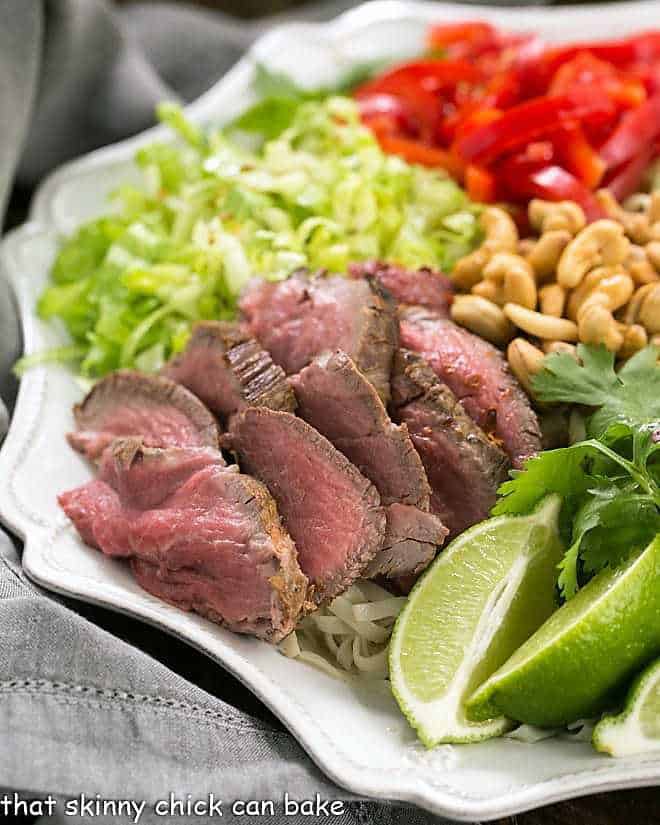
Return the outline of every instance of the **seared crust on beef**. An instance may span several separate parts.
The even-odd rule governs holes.
[[[144,589],[184,610],[192,610],[236,632],[247,633],[274,643],[293,631],[305,605],[307,580],[299,568],[294,544],[282,526],[274,500],[262,483],[223,465],[221,457],[208,449],[189,448],[149,449],[138,439],[118,439],[104,454],[99,479],[59,496],[59,502],[86,542],[110,556],[129,558],[135,577]]]
[[[399,575],[417,572],[432,560],[438,547],[443,543],[447,531],[438,518],[428,514],[430,489],[424,468],[405,427],[394,425],[376,391],[346,353],[339,351],[317,358],[297,375],[290,378],[299,402],[299,414],[349,459],[376,487],[387,510],[387,528],[383,546],[369,564],[368,575]]]
[[[495,445],[471,419],[448,387],[439,380],[432,369],[421,357],[407,350],[399,350],[396,356],[392,384],[393,393],[392,410],[394,419],[405,423],[424,464],[432,490],[431,511],[438,514],[453,536],[486,517],[495,502],[497,488],[506,479],[509,461],[505,453]]]
[[[389,397],[389,378],[398,331],[394,302],[386,291],[370,280],[353,280],[340,276],[311,275],[302,269],[285,281],[277,283],[259,282],[249,287],[240,304],[251,332],[270,353],[274,361],[282,366],[288,375],[297,373],[317,356],[325,352],[340,349],[348,353],[375,388],[385,403]]]
[[[303,420],[285,412],[273,411],[262,407],[245,409],[235,416],[225,442],[236,454],[242,469],[262,481],[275,498],[285,526],[296,544],[300,566],[312,585],[310,597],[317,605],[330,600],[343,591],[360,575],[382,545],[386,520],[377,490],[328,440]]]
[[[68,440],[72,446],[92,459],[98,459],[105,448],[116,436],[142,436],[149,446],[205,446],[219,448],[219,432],[216,420],[200,400],[185,388],[166,377],[146,374],[130,370],[121,370],[110,374],[96,383],[81,403],[75,405],[73,410],[78,432],[68,434]]]
[[[399,311],[401,346],[421,355],[431,366],[436,374],[456,396],[472,419],[490,436],[503,446],[515,467],[520,467],[526,459],[541,450],[541,435],[538,420],[526,395],[510,371],[502,353],[489,343],[431,310],[414,307],[401,307]]]
[[[163,374],[185,386],[206,404],[208,408],[226,422],[230,416],[246,405],[268,407],[292,412],[295,408],[295,398],[281,367],[273,363],[272,358],[246,330],[236,323],[213,321],[203,321],[194,325],[190,339],[184,351],[170,360],[163,370]]]
[[[426,267],[415,270],[411,270],[377,260],[351,264],[348,273],[354,278],[371,278],[375,280],[396,299],[397,303],[428,307],[439,313],[444,317],[448,317],[455,290],[452,281],[441,273]]]
[[[336,351],[319,357],[290,380],[298,400],[298,414],[323,435],[353,463],[377,488],[383,505],[397,502],[427,509],[430,496],[430,490],[422,463],[408,435],[406,428],[393,424],[384,405],[370,383],[347,354],[342,351]]]

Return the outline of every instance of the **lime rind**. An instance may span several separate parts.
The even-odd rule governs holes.
[[[594,728],[592,741],[596,750],[617,757],[655,752],[660,751],[660,717],[652,727],[644,723],[644,710],[651,708],[655,717],[660,700],[660,657],[640,674],[634,682],[628,694],[623,711],[618,714],[605,716]]]
[[[494,713],[505,714],[521,722],[542,727],[560,727],[576,719],[597,716],[611,700],[611,694],[630,672],[635,671],[660,649],[660,631],[657,620],[660,603],[656,584],[660,573],[660,534],[640,553],[632,557],[623,566],[602,571],[557,611],[496,671],[480,686],[466,702],[467,717],[475,721],[488,718]]]
[[[453,541],[416,585],[395,626],[390,645],[390,676],[393,693],[402,711],[422,742],[429,748],[442,743],[472,743],[501,735],[513,727],[513,723],[500,715],[477,723],[468,720],[464,712],[464,700],[474,686],[472,682],[486,662],[486,654],[498,647],[497,655],[502,656],[502,639],[495,640],[502,625],[535,558],[546,551],[551,554],[547,572],[548,610],[552,609],[552,575],[562,550],[557,528],[561,500],[557,495],[545,498],[532,514],[525,516],[504,516],[493,518],[474,526]],[[483,546],[484,553],[500,553],[508,531],[516,537],[516,552],[500,580],[496,581],[481,609],[479,618],[463,651],[462,660],[448,686],[440,695],[431,698],[421,697],[406,677],[406,667],[402,666],[405,637],[411,618],[430,593],[446,580],[448,568],[460,569],[471,548]],[[449,622],[460,621],[461,603],[454,606]],[[506,651],[505,659],[522,640],[516,639]],[[539,624],[547,617],[547,613],[538,619]],[[432,620],[439,619],[434,613]]]

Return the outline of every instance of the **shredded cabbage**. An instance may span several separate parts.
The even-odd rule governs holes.
[[[301,266],[344,272],[351,261],[378,257],[414,267],[425,265],[446,269],[476,245],[478,232],[474,209],[461,189],[440,171],[411,166],[398,157],[385,155],[370,132],[360,124],[356,103],[342,96],[300,103],[287,130],[249,151],[232,129],[204,131],[188,121],[176,106],[163,104],[158,115],[178,133],[179,142],[150,144],[138,150],[136,160],[144,175],[141,187],[122,185],[115,194],[116,211],[88,223],[64,243],[52,269],[52,283],[40,298],[38,309],[42,318],[60,317],[72,337],[72,347],[61,350],[59,360],[77,360],[83,375],[95,377],[122,366],[156,371],[172,353],[182,350],[195,319],[232,319],[240,290],[253,274],[279,281]]]

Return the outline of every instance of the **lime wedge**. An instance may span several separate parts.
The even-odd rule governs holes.
[[[556,529],[561,503],[560,497],[552,496],[545,499],[534,513],[524,517],[504,516],[487,520],[466,531],[446,548],[415,587],[398,619],[391,639],[389,656],[391,685],[400,708],[427,748],[443,742],[472,742],[499,735],[511,726],[507,719],[497,717],[475,724],[464,717],[463,700],[508,658],[546,619],[554,609],[553,597],[556,567],[564,551]]]
[[[596,749],[616,757],[660,751],[660,658],[643,671],[633,684],[629,692],[623,711],[619,714],[604,717],[596,726],[593,733],[593,743]]]
[[[616,695],[645,664],[660,653],[660,534],[644,551],[632,557],[622,566],[601,572],[549,618],[547,622],[495,673],[480,687],[467,703],[467,715],[475,721],[489,719],[495,712],[525,723],[545,727],[561,726],[582,718],[593,717],[615,701]]]

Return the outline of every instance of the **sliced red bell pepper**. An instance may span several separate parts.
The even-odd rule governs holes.
[[[493,25],[480,21],[464,21],[455,23],[431,26],[427,40],[429,48],[453,51],[457,51],[462,55],[473,55],[487,46],[491,46],[497,43],[498,33]]]
[[[618,169],[605,181],[605,186],[617,200],[621,201],[640,189],[645,174],[656,152],[655,146],[647,147],[631,160]]]
[[[504,113],[501,118],[471,133],[457,143],[457,152],[468,162],[488,163],[504,153],[555,131],[563,124],[582,120],[594,115],[611,115],[613,111],[613,104],[596,90],[576,89],[566,95],[539,98],[519,105]]]
[[[401,156],[410,163],[445,169],[449,174],[458,179],[462,178],[464,167],[458,158],[449,151],[439,148],[427,145],[419,141],[392,135],[377,135],[380,146],[385,152]]]
[[[559,163],[591,189],[597,188],[603,178],[607,167],[605,162],[587,140],[581,127],[578,123],[565,126],[556,133],[552,140],[555,150],[555,155]]]
[[[605,216],[602,208],[591,191],[573,175],[558,165],[550,165],[534,171],[526,178],[519,179],[516,185],[517,194],[525,198],[536,197],[553,201],[570,200],[579,204],[583,209],[589,221],[596,220]]]
[[[364,123],[377,133],[383,132],[388,133],[405,133],[412,136],[415,132],[415,125],[405,105],[395,96],[384,94],[376,94],[359,101],[359,108],[361,117]]]
[[[626,163],[660,136],[660,93],[648,100],[640,106],[624,114],[618,126],[614,132],[601,148],[600,153],[608,168],[613,168]]]
[[[465,184],[466,190],[469,196],[473,201],[483,203],[493,203],[497,198],[497,180],[494,174],[486,168],[471,164],[466,167],[465,174]]]
[[[412,83],[428,91],[435,91],[467,82],[473,83],[481,80],[481,74],[474,64],[466,60],[421,60],[398,66],[361,85],[354,93],[355,97],[360,99],[373,94],[391,94],[395,95],[400,92],[409,93]]]

